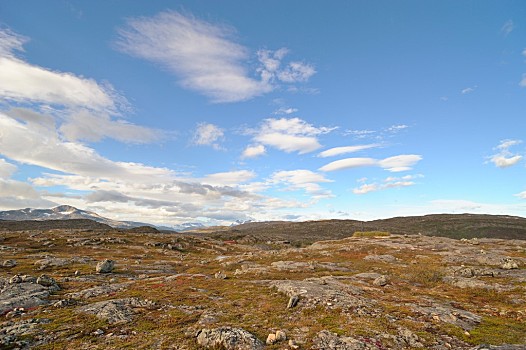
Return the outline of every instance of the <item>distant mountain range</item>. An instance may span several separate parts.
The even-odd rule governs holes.
[[[0,211],[0,220],[19,221],[31,221],[60,220],[87,219],[116,228],[122,228],[126,229],[143,226],[149,226],[154,227],[160,230],[185,231],[204,227],[203,223],[194,222],[184,223],[179,225],[169,226],[158,226],[147,223],[130,221],[119,221],[106,218],[101,216],[94,212],[83,210],[67,205],[63,205],[48,209],[39,209],[27,208],[18,210]]]
[[[17,210],[0,211],[0,220],[24,221],[29,220],[39,221],[48,220],[60,220],[83,219],[88,219],[117,228],[130,228],[142,226],[155,226],[153,225],[139,222],[127,221],[119,221],[106,218],[99,215],[93,212],[83,210],[67,205],[63,205],[48,209],[37,209],[29,208]]]

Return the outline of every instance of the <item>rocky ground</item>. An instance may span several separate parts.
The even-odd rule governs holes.
[[[0,232],[0,349],[376,349],[526,349],[526,240],[481,239],[457,240],[439,237],[392,235],[385,237],[352,237],[295,248],[283,241],[260,243],[217,239],[198,235],[168,234],[134,231],[65,229],[44,231],[32,229],[18,232]]]

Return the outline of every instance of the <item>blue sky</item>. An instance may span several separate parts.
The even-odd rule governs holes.
[[[515,1],[144,1],[1,1],[0,5],[0,210],[68,204],[112,218],[169,225],[198,221],[210,225],[249,220],[369,219],[436,213],[484,213],[526,216],[526,3]]]

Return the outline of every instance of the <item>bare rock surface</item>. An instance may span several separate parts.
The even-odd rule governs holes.
[[[3,279],[0,282],[0,315],[4,314],[16,308],[22,308],[27,309],[48,303],[48,298],[52,292],[56,292],[59,288],[54,279],[44,275],[37,278],[25,275],[21,276],[17,275],[8,280]]]
[[[124,289],[131,283],[125,282],[121,283],[108,284],[97,286],[89,288],[76,292],[67,294],[68,298],[79,299],[87,299],[103,295],[108,295]]]
[[[313,345],[312,349],[327,350],[377,350],[379,347],[372,343],[368,343],[359,340],[352,337],[342,336],[338,336],[337,334],[326,331],[320,331],[316,336],[313,341],[314,345]]]
[[[346,309],[357,308],[366,308],[371,306],[375,302],[366,299],[360,296],[361,292],[360,288],[343,283],[334,278],[328,277],[321,278],[311,278],[303,280],[282,280],[270,281],[269,285],[275,288],[280,292],[292,298],[299,297],[299,303],[304,306],[311,307],[318,305],[323,305],[331,307],[338,307]]]
[[[459,309],[452,306],[442,304],[438,304],[433,306],[421,306],[413,304],[409,304],[409,306],[416,312],[426,316],[430,319],[455,325],[460,327],[465,330],[470,330],[479,324],[482,320],[481,316],[468,311]]]
[[[228,350],[260,350],[264,348],[263,342],[246,330],[240,328],[224,327],[212,329],[202,329],[197,336],[197,343],[205,348],[218,349],[218,348]]]
[[[101,319],[106,320],[109,324],[125,323],[130,322],[135,314],[133,310],[135,308],[150,308],[154,306],[152,302],[145,300],[141,300],[137,298],[126,298],[122,299],[117,299],[107,300],[86,305],[77,308],[76,310],[80,312],[92,314]]]

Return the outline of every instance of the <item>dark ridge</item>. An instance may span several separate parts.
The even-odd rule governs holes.
[[[224,230],[213,231],[205,234],[219,239],[234,240],[239,240],[249,235],[260,241],[290,240],[293,244],[306,244],[322,240],[339,239],[351,236],[357,231],[387,231],[394,234],[407,234],[412,235],[419,234],[431,236],[440,236],[458,239],[465,238],[493,238],[526,240],[526,218],[510,216],[469,214],[438,214],[432,215],[394,218],[370,221],[342,220],[331,220],[296,222],[286,222],[282,221],[270,222],[260,222],[243,224]]]
[[[140,227],[135,227],[123,230],[126,232],[135,233],[160,233],[162,232],[153,227],[149,226],[138,226]]]
[[[0,231],[15,231],[38,230],[66,229],[85,230],[114,230],[111,226],[87,219],[70,219],[68,220],[44,220],[40,221],[32,220],[17,221],[5,220],[0,220]]]

